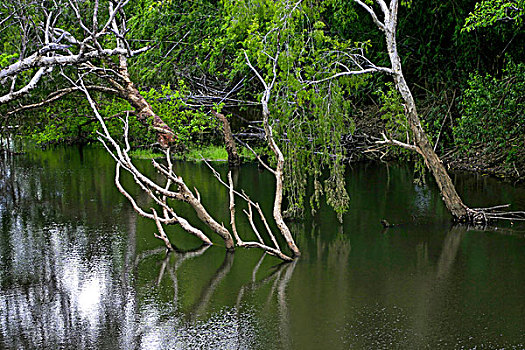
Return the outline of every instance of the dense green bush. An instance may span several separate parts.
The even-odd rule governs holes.
[[[61,100],[47,107],[43,112],[39,111],[34,113],[37,122],[25,124],[27,135],[39,144],[44,145],[59,143],[83,143],[95,141],[98,137],[97,131],[100,131],[100,127],[84,97],[80,95]],[[212,115],[201,110],[189,109],[184,101],[187,92],[187,88],[181,80],[175,90],[169,84],[158,89],[151,89],[141,92],[158,116],[171,127],[177,136],[176,142],[184,148],[189,144],[201,142],[204,138],[211,139],[208,134],[217,128],[218,122]],[[123,135],[123,124],[122,120],[126,115],[126,111],[131,111],[132,109],[128,102],[116,97],[110,98],[97,98],[99,111],[112,135],[117,139]],[[132,146],[139,146],[150,145],[156,142],[156,132],[142,125],[131,113],[129,117],[130,139]]]
[[[477,143],[482,143],[491,149],[496,149],[508,148],[510,158],[518,148],[523,147],[523,135],[525,131],[525,64],[511,64],[506,67],[502,76],[498,78],[490,75],[471,74],[467,87],[464,92],[460,106],[462,110],[462,115],[458,124],[454,129],[456,141],[464,150]]]

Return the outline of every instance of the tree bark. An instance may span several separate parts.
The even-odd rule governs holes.
[[[282,214],[283,186],[284,170],[285,159],[283,154],[277,145],[273,137],[272,129],[269,123],[269,110],[267,105],[267,101],[263,101],[263,120],[267,141],[269,145],[276,157],[277,163],[274,172],[276,180],[276,186],[273,213],[274,219],[279,229],[282,233],[294,257],[298,257],[301,254],[299,249],[294,242],[293,237],[288,227],[284,221]]]
[[[230,124],[227,119],[224,115],[213,110],[210,112],[223,123],[223,133],[225,141],[225,145],[228,156],[228,163],[230,167],[238,167],[241,162],[239,155],[238,155],[236,146],[233,135],[231,129]]]
[[[140,93],[130,78],[127,66],[127,59],[124,55],[120,55],[119,58],[120,63],[119,68],[119,73],[123,82],[123,85],[117,84],[116,86],[119,90],[124,98],[133,106],[136,111],[137,120],[146,126],[154,129],[157,134],[157,140],[162,148],[167,148],[175,141],[177,137],[172,130],[153,110],[151,106]]]
[[[225,242],[226,249],[230,250],[234,250],[234,242],[230,233],[223,225],[218,223],[208,212],[201,202],[200,195],[195,196],[185,183],[182,178],[171,171],[160,166],[157,162],[153,161],[152,164],[156,169],[174,182],[179,187],[179,191],[174,193],[170,192],[161,193],[167,196],[190,204],[195,211],[199,219],[220,236]],[[139,172],[133,166],[134,174],[138,176]],[[156,191],[163,191],[157,187]],[[141,180],[147,177],[141,176]]]
[[[457,221],[464,221],[468,220],[468,208],[463,202],[456,190],[442,162],[434,151],[422,126],[420,121],[414,99],[404,77],[402,70],[401,60],[397,50],[396,36],[397,16],[397,0],[393,0],[391,4],[391,9],[385,13],[385,24],[384,29],[388,53],[392,66],[394,82],[405,103],[407,120],[413,133],[415,143],[424,159],[426,165],[431,171],[439,188],[446,206]]]
[[[273,76],[271,82],[268,84],[251,63],[247,54],[244,52],[247,64],[255,74],[263,85],[265,89],[261,98],[262,111],[263,115],[263,124],[267,143],[274,154],[277,162],[275,170],[268,167],[258,156],[258,159],[263,166],[273,173],[276,179],[275,196],[273,210],[273,215],[275,222],[286,241],[294,257],[299,257],[301,253],[294,241],[293,237],[288,227],[284,221],[282,214],[283,186],[285,158],[282,152],[273,138],[273,131],[269,121],[270,112],[268,104],[270,99],[271,92],[277,79],[277,71],[278,59],[281,51],[278,49],[273,58]]]
[[[399,0],[391,0],[388,6],[385,0],[375,0],[384,16],[384,23],[380,20],[372,6],[360,0],[353,0],[368,12],[379,29],[384,33],[389,57],[392,66],[391,70],[384,67],[375,71],[383,71],[392,75],[397,89],[400,93],[405,105],[405,116],[413,134],[415,146],[388,139],[383,135],[384,140],[377,143],[388,143],[393,144],[417,151],[423,158],[426,165],[431,171],[441,193],[445,205],[456,221],[477,224],[486,224],[492,220],[504,220],[525,221],[525,211],[515,211],[507,212],[497,210],[510,206],[503,205],[487,208],[469,208],[463,202],[457,191],[443,164],[433,149],[421,124],[414,99],[404,77],[402,70],[401,60],[397,51],[396,32]],[[360,70],[344,72],[344,74],[364,74],[367,70],[359,66]]]

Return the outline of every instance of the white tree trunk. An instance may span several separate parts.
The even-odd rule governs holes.
[[[397,50],[396,34],[398,2],[397,0],[392,0],[389,12],[385,12],[385,17],[384,30],[388,53],[392,67],[392,73],[396,87],[400,93],[404,101],[406,108],[406,117],[413,134],[414,140],[416,145],[424,159],[426,165],[431,171],[435,179],[441,193],[446,206],[456,220],[462,221],[467,219],[468,209],[457,192],[453,183],[442,162],[434,151],[422,126],[420,121],[414,99],[404,77],[402,69],[401,60]]]

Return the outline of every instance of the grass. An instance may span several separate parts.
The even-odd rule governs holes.
[[[227,161],[228,155],[225,148],[217,146],[212,145],[208,146],[201,146],[197,148],[193,148],[183,155],[182,159],[193,161],[202,161],[203,158],[208,161]]]
[[[196,145],[183,154],[174,154],[174,159],[189,161],[199,162],[203,160],[203,158],[207,161],[215,161],[219,162],[228,160],[228,155],[225,147],[212,145]],[[161,158],[165,156],[161,153],[147,150],[138,149],[130,152],[130,154],[133,158],[142,159],[146,159]],[[245,161],[254,161],[255,157],[251,151],[243,147],[239,147],[238,149],[240,157]],[[255,150],[260,153],[260,148]]]
[[[141,159],[149,159],[160,158],[164,157],[164,154],[150,150],[146,149],[138,149],[130,152],[130,156],[134,158]]]

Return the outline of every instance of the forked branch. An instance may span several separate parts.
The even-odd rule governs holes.
[[[233,233],[239,247],[252,248],[259,248],[270,254],[278,257],[286,261],[294,260],[285,254],[284,254],[278,244],[274,234],[270,228],[262,210],[259,204],[254,202],[243,192],[239,192],[235,190],[230,170],[228,173],[228,184],[223,180],[219,172],[218,172],[204,159],[205,164],[210,168],[214,175],[221,184],[228,188],[229,194],[230,223],[231,223]],[[243,210],[247,217],[251,227],[259,242],[244,242],[238,233],[235,222],[235,195],[247,202],[248,210]],[[270,239],[275,247],[268,246],[264,241],[255,224],[252,207],[256,209]]]
[[[194,235],[206,244],[211,244],[209,238],[201,231],[193,226],[185,219],[179,216],[169,204],[167,200],[172,199],[188,203],[195,211],[200,220],[216,233],[224,240],[226,248],[231,251],[234,247],[234,243],[231,234],[223,225],[218,223],[208,212],[201,201],[200,193],[191,191],[182,178],[174,172],[169,149],[165,150],[166,160],[166,166],[152,160],[152,165],[159,173],[165,177],[165,184],[162,185],[143,174],[133,163],[129,155],[130,147],[128,136],[128,119],[121,119],[124,125],[123,140],[124,146],[117,142],[110,133],[93,100],[88,89],[80,78],[80,84],[76,87],[84,93],[94,113],[102,128],[100,135],[100,141],[116,161],[116,168],[115,183],[120,192],[128,199],[136,212],[142,216],[154,220],[157,226],[158,232],[155,236],[163,241],[169,250],[174,249],[162,225],[169,225],[178,224],[186,231]],[[239,247],[251,247],[258,248],[285,261],[293,260],[281,251],[274,236],[269,227],[259,205],[250,200],[245,194],[234,190],[231,172],[228,177],[229,185],[222,181],[215,170],[214,175],[230,190],[230,206],[232,230]],[[244,242],[238,234],[235,223],[235,204],[234,199],[235,195],[242,197],[250,203],[250,207],[256,208],[268,232],[270,239],[276,247],[270,247],[260,238],[260,242]],[[120,172],[122,168],[131,174],[135,182],[162,211],[162,215],[158,215],[156,210],[152,208],[148,211],[141,208],[133,197],[125,190],[120,181]]]

